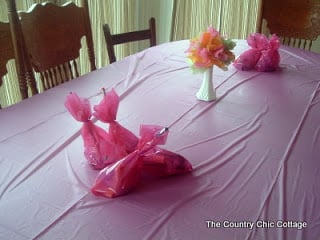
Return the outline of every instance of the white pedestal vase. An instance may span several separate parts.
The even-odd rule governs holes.
[[[202,84],[199,90],[196,95],[199,100],[206,101],[212,101],[216,99],[216,95],[212,80],[213,67],[209,67],[203,74],[203,77]]]

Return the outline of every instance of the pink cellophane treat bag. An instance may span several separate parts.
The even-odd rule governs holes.
[[[160,127],[153,126],[155,127],[146,126],[147,129],[141,128],[140,135],[141,137],[137,146],[136,150],[132,152],[120,160],[106,167],[100,171],[93,186],[91,190],[93,194],[103,196],[108,198],[112,198],[120,196],[126,194],[136,188],[141,178],[142,162],[141,156],[146,152],[147,152],[158,144],[165,143],[167,135],[167,131],[162,131],[161,133]],[[154,131],[158,130],[158,132]]]
[[[274,71],[278,68],[280,60],[280,56],[278,51],[276,50],[270,49],[268,50],[262,51],[261,57],[260,58],[257,63],[255,67],[256,70],[260,72],[270,72]]]
[[[93,168],[97,169],[101,169],[105,167],[109,163],[109,159],[112,159],[113,151],[114,147],[112,143],[109,139],[108,133],[101,128],[97,126],[90,120],[91,116],[91,106],[87,98],[81,98],[75,93],[70,93],[66,98],[65,102],[65,106],[72,116],[78,121],[83,123],[81,130],[81,135],[83,140],[84,146],[84,154],[88,162]]]
[[[142,171],[147,174],[156,177],[168,177],[174,175],[182,174],[187,173],[192,171],[192,165],[182,156],[176,153],[163,149],[159,148],[158,146],[154,146],[147,151],[141,155],[142,161]],[[168,129],[153,125],[141,125],[140,130],[140,136],[142,136],[149,141],[153,138],[153,136],[160,132],[164,130],[168,131]],[[167,138],[167,133],[162,139],[158,138],[158,141],[156,145],[164,145]]]
[[[91,190],[92,193],[98,196],[104,196],[102,197],[112,198],[124,195],[136,188],[140,180],[141,162],[138,151],[135,151],[130,154],[126,156],[122,159],[106,167],[100,171]]]
[[[161,148],[156,145],[164,145],[166,142],[169,130],[168,128],[163,128],[162,126],[152,125],[140,125],[140,133],[141,139],[139,142],[139,147],[141,145],[145,146],[144,149],[147,149],[146,146],[152,146],[148,150],[140,154],[142,165],[141,165],[143,173],[155,177],[167,177],[175,175],[187,173],[192,171],[192,165],[182,156],[178,154]]]
[[[234,61],[233,65],[238,69],[244,71],[246,71],[254,69],[257,63],[261,56],[261,51],[255,48],[252,48],[244,52]]]
[[[261,52],[261,56],[256,65],[255,69],[258,71],[265,72],[269,72],[274,71],[278,68],[280,61],[280,57],[279,52],[278,50],[280,46],[280,42],[278,37],[276,35],[272,35],[268,42],[268,44],[267,48],[263,49]]]
[[[117,162],[101,170],[91,190],[93,194],[111,198],[123,195],[131,191],[136,187],[142,179],[141,176],[145,173],[155,176],[161,176],[161,177],[188,172],[192,170],[191,164],[181,156],[165,150],[161,150],[156,146],[160,144],[165,144],[169,130],[160,126],[150,125],[142,125],[140,129],[140,139],[136,150]],[[185,168],[186,169],[182,170],[182,164]],[[181,163],[183,158],[184,164]]]
[[[116,119],[119,103],[119,97],[116,92],[112,89],[111,91],[104,93],[104,97],[98,105],[94,106],[94,111],[93,115],[99,120],[105,123],[109,123],[109,132],[110,140],[115,144],[119,159],[134,151],[136,149],[138,142],[138,137],[117,122]]]
[[[184,174],[192,171],[192,165],[182,156],[176,153],[163,149],[156,147],[148,152],[142,156],[142,168],[143,172],[155,177],[167,177],[175,175]]]
[[[244,52],[235,60],[233,64],[237,69],[245,71],[250,70],[255,70],[263,72],[267,72],[274,71],[278,68],[280,62],[280,58],[279,51],[280,43],[279,39],[276,35],[272,35],[269,40],[264,34],[257,33],[253,33],[255,34],[250,34],[247,40],[248,45],[252,48]]]

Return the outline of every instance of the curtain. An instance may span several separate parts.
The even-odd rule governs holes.
[[[175,0],[173,17],[172,40],[190,39],[196,36],[210,25],[220,31],[225,36],[231,38],[242,39],[246,38],[248,34],[255,31],[260,0],[241,0],[243,1],[235,0]]]

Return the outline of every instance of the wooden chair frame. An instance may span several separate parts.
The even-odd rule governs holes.
[[[275,33],[280,37],[283,44],[301,48],[311,51],[312,43],[320,34],[320,0],[294,0],[296,1],[288,0],[262,0],[258,17],[257,32],[265,33],[266,28],[271,34]]]
[[[2,79],[7,73],[7,65],[8,61],[15,58],[13,45],[12,41],[10,28],[10,24],[6,22],[0,22],[0,53],[1,51],[0,60],[0,87],[1,87],[3,82]],[[0,110],[1,108],[1,103],[0,105]]]
[[[44,90],[48,89],[69,80],[79,76],[77,64],[75,60],[79,57],[79,52],[81,48],[81,38],[85,35],[88,51],[88,56],[90,64],[90,71],[96,70],[92,33],[89,15],[87,0],[82,0],[79,7],[73,3],[69,2],[61,6],[49,2],[38,4],[34,4],[27,12],[17,12],[15,0],[7,0],[8,4],[9,16],[13,24],[14,40],[16,46],[19,51],[23,53],[20,59],[24,61],[24,66],[19,66],[27,72],[39,72]],[[33,93],[37,93],[39,91],[36,86],[34,78],[27,81]]]
[[[120,44],[136,41],[145,40],[149,39],[150,41],[150,46],[155,46],[156,44],[156,33],[155,18],[150,18],[149,21],[149,29],[142,30],[123,33],[117,34],[111,34],[110,28],[108,24],[104,24],[103,27],[104,34],[110,63],[112,63],[116,61],[114,46]]]
[[[34,76],[32,72],[27,71],[27,68],[31,66],[27,59],[27,53],[26,55],[23,39],[16,33],[20,31],[16,9],[15,1],[10,0],[6,0],[7,2],[8,16],[9,22],[3,24],[2,40],[6,42],[0,42],[1,46],[7,48],[1,51],[1,66],[0,83],[2,80],[3,75],[7,73],[6,64],[10,59],[14,59],[16,68],[21,96],[22,99],[28,98],[28,82],[32,87],[33,83],[35,88],[35,83]],[[36,91],[32,91],[33,94],[36,94]],[[5,68],[4,70],[2,67],[3,65]]]
[[[10,28],[10,24],[6,22],[0,22],[0,53],[1,51],[0,60],[0,87],[2,84],[2,80],[3,76],[7,73],[7,68],[6,66],[8,61],[15,58],[13,45],[12,41]]]

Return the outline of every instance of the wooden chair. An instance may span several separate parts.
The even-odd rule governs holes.
[[[257,32],[266,33],[266,27],[272,35],[274,33],[280,37],[283,44],[301,48],[311,50],[312,43],[320,34],[320,0],[315,0],[262,0],[262,4],[258,16]]]
[[[35,72],[40,73],[40,78],[42,82],[44,90],[48,89],[69,80],[79,76],[79,70],[76,60],[79,56],[79,52],[81,48],[81,38],[85,35],[91,72],[96,69],[92,33],[89,16],[88,5],[87,0],[82,0],[80,8],[70,1],[61,7],[49,2],[39,4],[35,4],[26,12],[19,12],[19,20],[15,19],[16,28],[21,28],[16,31],[17,38],[23,39],[23,44],[25,48],[32,67]],[[11,13],[17,9],[10,9]],[[15,0],[6,0],[11,3]]]
[[[1,22],[0,23],[0,53],[1,51],[0,58],[0,87],[2,84],[2,80],[3,76],[7,73],[7,68],[6,66],[8,61],[15,58],[14,52],[11,35],[10,27],[9,23]]]
[[[21,42],[20,40],[14,42],[15,37],[12,33],[12,26],[11,22],[0,22],[0,80],[0,88],[3,82],[2,79],[8,73],[7,64],[11,59],[15,59],[15,65],[19,83],[19,87],[22,99],[28,98],[28,86],[27,86],[29,79],[33,79],[33,74],[29,75],[26,71],[25,67],[29,64],[24,63],[24,54],[18,46]],[[1,110],[1,104],[0,107]],[[16,79],[11,79],[14,80]]]
[[[103,29],[109,57],[109,62],[112,63],[116,61],[114,46],[120,44],[136,41],[145,40],[149,39],[150,41],[150,46],[155,46],[156,44],[156,35],[155,18],[150,18],[149,23],[149,29],[142,30],[123,33],[117,34],[111,34],[110,28],[108,24],[103,24]]]
[[[21,93],[21,98],[25,99],[29,97],[29,92],[33,95],[37,93],[35,80],[34,75],[31,69],[31,65],[28,58],[23,39],[21,35],[21,30],[18,15],[16,9],[16,4],[14,0],[6,0],[7,2],[8,15],[9,23],[5,23],[6,25],[6,31],[7,33],[2,36],[6,36],[2,40],[7,43],[7,47],[6,51],[8,55],[4,56],[4,61],[8,61],[8,57],[15,58],[15,65],[18,77],[20,93]],[[0,48],[4,46],[2,42]],[[31,91],[28,91],[29,87],[30,87]],[[8,31],[8,25],[10,30]]]
[[[10,27],[9,23],[0,22],[0,53],[1,51],[0,58],[0,88],[2,85],[2,79],[5,74],[6,76],[7,70],[7,66],[6,66],[8,61],[15,58],[14,52],[11,35]],[[1,106],[0,104],[0,108],[1,110]]]

